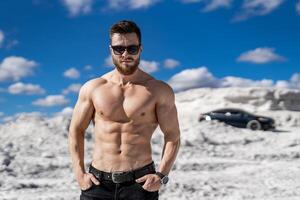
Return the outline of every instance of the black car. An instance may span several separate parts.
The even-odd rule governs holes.
[[[244,128],[248,128],[254,130],[266,130],[275,129],[275,120],[269,117],[255,115],[248,112],[240,109],[231,108],[227,108],[225,109],[220,109],[205,113],[201,114],[200,113],[199,121],[208,120],[217,120],[236,127]]]

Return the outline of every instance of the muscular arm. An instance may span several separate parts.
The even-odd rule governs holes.
[[[165,175],[169,174],[172,167],[176,158],[179,149],[180,143],[180,133],[177,114],[177,110],[175,104],[175,98],[174,93],[171,87],[164,83],[162,88],[160,87],[159,97],[160,96],[159,100],[156,106],[156,113],[159,125],[164,135],[164,145],[163,149],[161,162],[159,167],[159,171]]]
[[[71,155],[74,173],[77,180],[82,177],[85,172],[84,165],[84,137],[85,131],[89,124],[91,120],[94,110],[93,104],[91,98],[91,84],[92,83],[88,82],[82,86],[79,93],[78,99],[74,108],[72,118],[69,129],[69,135],[68,139],[69,145],[69,150]]]

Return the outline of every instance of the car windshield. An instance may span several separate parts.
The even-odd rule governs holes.
[[[250,115],[250,116],[252,115],[248,112],[244,110],[240,110],[228,109],[222,109],[220,110],[215,110],[208,113],[211,114],[219,114],[234,115],[247,115],[245,116]]]

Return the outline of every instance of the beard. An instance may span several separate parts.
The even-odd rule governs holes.
[[[134,73],[137,69],[139,65],[140,59],[140,58],[135,59],[137,60],[131,59],[130,58],[131,62],[130,63],[122,62],[118,62],[120,61],[112,57],[113,64],[114,64],[116,68],[121,74],[126,75],[130,75]]]

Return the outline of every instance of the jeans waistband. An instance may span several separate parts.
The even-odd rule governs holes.
[[[125,182],[132,181],[143,176],[147,174],[155,173],[155,166],[153,160],[152,162],[140,168],[135,169],[130,171],[122,171],[110,172],[106,172],[99,170],[92,166],[92,163],[89,168],[89,172],[96,176],[97,179],[102,180],[107,180],[111,181],[115,183],[121,183]]]

